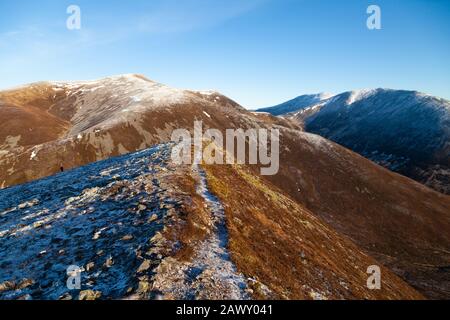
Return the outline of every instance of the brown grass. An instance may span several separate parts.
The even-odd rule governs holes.
[[[365,272],[368,266],[379,263],[367,256],[349,240],[339,235],[272,185],[268,184],[252,174],[245,167],[217,166],[206,166],[210,188],[224,202],[230,238],[229,245],[233,260],[241,273],[258,280],[254,289],[254,297],[259,299],[268,298],[261,289],[262,284],[268,286],[273,293],[268,297],[280,299],[311,299],[312,292],[320,293],[330,299],[419,299],[423,297],[387,269],[383,267],[383,286],[381,291],[371,291],[366,288],[367,276]]]

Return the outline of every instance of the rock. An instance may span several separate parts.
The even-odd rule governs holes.
[[[114,263],[112,256],[110,256],[106,261],[104,265],[104,266],[108,268],[112,267],[112,266]]]
[[[41,227],[45,224],[44,223],[43,221],[38,221],[34,223],[33,224],[33,228],[36,229]]]
[[[72,296],[68,293],[66,293],[59,297],[59,300],[67,300],[65,301],[69,300],[72,300]]]
[[[139,204],[138,207],[138,212],[144,211],[148,208],[143,204]]]
[[[159,232],[158,231],[150,241],[153,243],[155,243],[159,242],[163,240],[163,237],[161,233]]]
[[[96,232],[93,237],[92,240],[96,240],[100,238],[101,232]]]
[[[146,259],[140,266],[137,271],[137,273],[141,273],[147,271],[151,266],[151,261]]]
[[[158,220],[158,215],[154,214],[149,218],[148,222],[151,223],[157,220]]]
[[[254,291],[255,290],[253,290],[249,288],[245,290],[247,294],[251,295],[249,296],[253,295]]]
[[[94,268],[95,264],[94,262],[91,262],[87,264],[86,267],[86,271],[88,271],[88,272],[92,269]]]
[[[86,290],[84,290],[80,292],[79,296],[79,300],[96,300],[100,298],[102,294],[101,293],[100,291]]]
[[[14,289],[15,287],[15,283],[10,281],[6,281],[0,284],[0,293],[5,291],[9,291]]]
[[[16,290],[21,290],[26,288],[34,284],[34,281],[30,279],[23,279],[18,285],[16,288]]]
[[[151,290],[150,287],[150,283],[147,281],[141,281],[139,282],[139,286],[136,292],[141,294],[143,293],[147,293]]]

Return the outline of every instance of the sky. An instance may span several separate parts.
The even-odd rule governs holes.
[[[303,94],[323,92],[335,93],[364,88],[387,88],[415,90],[450,99],[450,0],[176,0],[137,0],[127,1],[105,0],[20,0],[16,1],[0,1],[0,90],[26,83],[45,80],[90,80],[112,75],[136,73],[173,87],[196,90],[217,90],[250,109],[275,105]],[[366,25],[368,6],[373,4],[381,8],[381,30],[369,30]],[[69,30],[66,26],[68,5],[77,5],[81,10],[81,30]]]

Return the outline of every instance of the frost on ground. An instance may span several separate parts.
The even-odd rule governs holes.
[[[169,147],[159,146],[139,153],[92,164],[50,178],[0,191],[0,299],[61,299],[98,297],[114,299],[121,298],[139,289],[139,281],[136,272],[145,258],[157,261],[155,254],[145,255],[154,245],[149,241],[166,223],[169,209],[177,205],[159,185],[158,176],[165,166],[164,160],[169,157]],[[81,290],[69,290],[66,286],[67,268],[72,265],[81,267]]]
[[[237,274],[227,251],[227,233],[222,205],[207,189],[204,173],[199,169],[191,170],[187,167],[186,172],[170,164],[172,144],[166,144],[133,154],[107,160],[69,171],[52,177],[0,191],[0,299],[147,299],[176,297],[182,299],[247,299],[245,278]],[[175,173],[179,175],[193,175],[199,181],[198,190],[211,214],[212,234],[196,247],[191,262],[180,262],[171,257],[178,250],[177,245],[164,238],[164,232],[180,220],[179,216],[185,203],[180,198],[179,186],[174,181]],[[71,266],[78,266],[81,270],[81,288],[76,290],[67,289],[67,269]],[[170,272],[164,272],[168,267],[172,268]]]
[[[237,273],[236,268],[232,262],[227,248],[228,240],[224,209],[220,202],[208,189],[206,178],[204,171],[197,166],[193,166],[193,172],[199,182],[197,189],[197,193],[205,200],[205,205],[210,213],[212,231],[208,238],[199,244],[192,260],[188,262],[182,263],[171,258],[165,259],[158,268],[154,286],[166,296],[175,299],[201,299],[242,300],[250,298],[247,292],[247,284],[243,275]]]

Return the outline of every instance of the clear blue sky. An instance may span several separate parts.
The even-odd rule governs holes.
[[[92,79],[123,73],[141,73],[152,79],[175,87],[200,90],[213,89],[222,92],[248,108],[274,105],[304,93],[329,92],[335,93],[360,88],[383,87],[417,90],[450,99],[450,1],[446,0],[166,0],[134,0],[130,1],[92,0],[22,0],[18,1],[0,1],[0,89],[41,80],[71,80]],[[366,10],[369,4],[378,4],[382,10],[382,30],[372,32],[366,28]],[[66,10],[69,4],[79,5],[82,11],[82,29],[78,31],[66,30]]]

